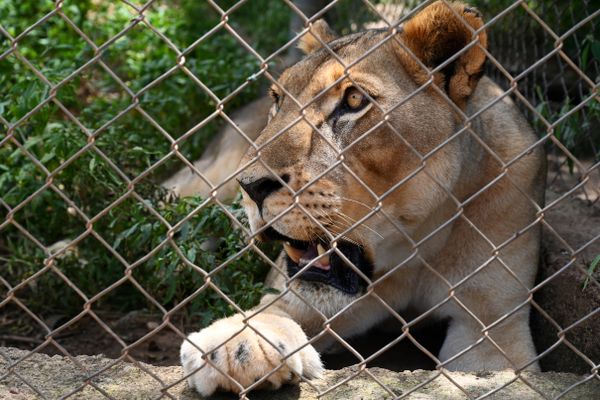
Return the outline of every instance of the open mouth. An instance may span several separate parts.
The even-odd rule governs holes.
[[[349,294],[356,294],[368,284],[365,280],[334,251],[327,253],[330,245],[320,240],[310,241],[302,241],[293,239],[281,234],[269,226],[263,233],[268,240],[282,240],[286,256],[288,274],[291,278],[303,270],[298,278],[307,281],[322,282]],[[356,244],[345,241],[339,241],[336,248],[343,254],[345,258],[361,271],[366,277],[371,278],[373,269],[371,264],[367,259],[362,247]],[[306,268],[310,263],[310,267]]]

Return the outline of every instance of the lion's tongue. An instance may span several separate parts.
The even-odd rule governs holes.
[[[323,247],[319,245],[318,249],[317,245],[311,244],[305,252],[301,255],[298,263],[300,267],[303,267],[316,258],[325,251]],[[324,270],[329,270],[330,268],[329,256],[326,255],[321,257],[312,264],[312,266]]]

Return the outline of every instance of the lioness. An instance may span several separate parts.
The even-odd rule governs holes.
[[[428,317],[448,320],[448,332],[438,357],[442,367],[455,370],[539,369],[529,326],[528,289],[532,287],[537,269],[540,233],[535,214],[543,200],[544,158],[535,136],[516,107],[488,77],[481,78],[487,40],[479,12],[463,4],[436,2],[420,11],[397,31],[376,30],[335,38],[324,22],[315,22],[300,44],[307,57],[285,71],[271,90],[273,103],[267,125],[243,158],[238,176],[243,192],[243,203],[253,232],[263,240],[282,240],[285,250],[270,273],[266,283],[284,295],[266,294],[256,310],[223,319],[188,337],[181,346],[181,360],[190,385],[205,396],[219,389],[238,392],[256,383],[274,388],[319,376],[324,369],[316,348],[325,349],[338,340],[362,333],[385,318],[411,308]],[[463,115],[475,116],[466,123]]]

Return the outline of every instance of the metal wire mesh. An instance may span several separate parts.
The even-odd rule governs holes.
[[[238,9],[253,0],[240,0],[227,9],[218,2],[207,0],[221,21],[183,49],[151,24],[149,17],[159,2],[151,0],[143,4],[123,0],[131,15],[130,23],[99,45],[75,23],[66,8],[69,2],[57,1],[51,11],[14,36],[0,24],[0,33],[8,45],[0,55],[0,60],[17,60],[48,88],[46,96],[17,120],[7,120],[0,112],[0,146],[10,146],[29,159],[43,177],[39,187],[18,205],[0,199],[0,232],[14,229],[47,256],[37,272],[14,284],[0,274],[3,291],[0,308],[15,307],[45,333],[43,342],[35,344],[31,354],[52,346],[82,369],[85,378],[61,397],[67,398],[90,386],[108,398],[112,398],[95,380],[110,368],[121,362],[131,362],[146,373],[153,374],[131,354],[136,347],[166,328],[176,333],[182,342],[187,336],[172,318],[201,293],[211,292],[229,304],[231,310],[242,315],[243,328],[250,329],[275,349],[277,345],[251,323],[286,294],[303,298],[290,284],[316,263],[310,262],[291,278],[257,244],[257,236],[295,209],[324,231],[329,232],[311,210],[296,200],[257,232],[251,232],[218,197],[219,190],[255,164],[279,176],[270,166],[261,160],[261,151],[292,127],[305,123],[324,141],[336,147],[304,111],[344,80],[355,82],[350,70],[396,37],[404,22],[431,3],[431,1],[381,4],[367,0],[352,3],[370,13],[387,33],[382,40],[349,65],[325,42],[319,44],[343,66],[343,74],[308,103],[301,102],[277,82],[272,64],[308,33],[316,20],[335,12],[341,1],[322,2],[321,7],[306,13],[305,5],[284,1],[299,23],[291,40],[272,54],[259,54],[234,25]],[[272,370],[250,385],[243,385],[230,375],[230,382],[242,398],[252,398],[250,393],[287,365],[287,360],[325,336],[333,337],[338,344],[353,355],[359,368],[355,374],[318,393],[323,397],[362,373],[371,378],[392,398],[405,398],[441,376],[449,379],[468,399],[473,397],[444,369],[449,363],[482,344],[493,347],[507,358],[517,373],[515,378],[543,396],[547,396],[521,373],[561,344],[566,346],[589,366],[580,383],[599,378],[598,364],[569,340],[567,332],[597,316],[597,307],[569,326],[559,326],[533,296],[566,269],[576,269],[590,280],[588,284],[599,288],[597,278],[574,261],[600,239],[600,232],[586,238],[583,246],[571,247],[544,216],[579,193],[591,203],[597,202],[599,190],[589,185],[600,172],[597,114],[592,116],[589,108],[598,106],[599,59],[581,62],[588,42],[577,33],[586,28],[593,33],[600,14],[591,1],[580,2],[588,14],[579,20],[566,2],[543,2],[539,9],[522,0],[498,6],[496,15],[486,15],[486,22],[464,49],[431,71],[412,55],[428,73],[428,79],[392,108],[383,107],[365,91],[361,92],[382,114],[382,120],[336,155],[337,161],[295,192],[282,178],[279,183],[297,199],[310,190],[310,185],[336,168],[351,176],[373,199],[374,206],[357,221],[350,222],[338,233],[329,233],[327,240],[336,244],[373,216],[388,221],[411,246],[411,255],[373,282],[333,244],[325,254],[339,256],[367,285],[363,293],[333,315],[325,315],[306,298],[301,301],[319,317],[320,333],[288,352]],[[383,193],[378,193],[344,162],[344,155],[378,128],[385,127],[404,138],[387,116],[426,89],[436,91],[459,115],[464,127],[424,154],[405,141],[421,166]],[[557,197],[544,206],[520,189],[521,200],[536,209],[536,220],[528,221],[505,242],[496,244],[463,212],[468,205],[502,179],[512,180],[507,170],[539,146],[550,149],[554,180],[565,174],[563,166],[569,165],[580,178],[573,185],[559,187]],[[297,104],[301,114],[266,143],[257,143],[235,125],[225,111],[227,104],[257,79],[266,79]],[[220,118],[240,133],[256,155],[222,182],[212,182],[181,153],[180,146],[210,122]],[[425,167],[460,134],[471,135],[500,165],[503,172],[467,198],[459,198]],[[393,192],[421,172],[434,181],[456,207],[456,212],[417,241],[382,207]],[[136,177],[129,177],[96,142],[100,135],[133,109],[170,144],[170,151]],[[259,68],[241,86],[220,97],[186,65],[186,59],[196,48],[216,34],[225,32],[258,61]],[[183,74],[214,102],[214,112],[178,137],[168,132],[139,102],[143,95],[175,74]],[[453,103],[445,91],[433,84],[433,76],[473,46],[486,51],[488,71],[505,90],[491,104],[469,116]],[[219,265],[207,267],[188,257],[175,237],[198,212],[215,204],[248,239],[247,245]],[[144,86],[134,91],[102,58],[121,37],[132,34],[139,24],[149,29],[174,52],[170,68]],[[171,223],[137,189],[149,175],[176,158],[210,186],[212,194],[181,220]],[[90,46],[93,54],[71,73],[57,81],[48,78],[18,47],[36,28],[57,19],[64,20],[76,35]],[[538,129],[539,140],[511,160],[503,160],[470,129],[478,115],[509,97],[514,98]],[[32,153],[17,131],[48,104],[53,104],[86,135],[86,144],[51,171]],[[419,251],[431,238],[458,221],[469,225],[489,247],[486,261],[456,283],[441,275]],[[255,252],[288,281],[284,290],[251,312],[243,309],[216,284],[215,276],[248,252]],[[81,123],[76,111],[62,103],[58,92],[92,67],[105,72],[130,99],[129,105],[94,129]],[[569,249],[569,262],[555,273],[529,288],[500,255],[514,240],[542,226]],[[115,209],[135,202],[167,229],[163,240],[142,258],[130,261],[96,230],[96,226]],[[95,153],[111,168],[126,189],[113,201],[94,214],[66,194],[59,175],[85,153]],[[432,278],[444,281],[447,291],[442,300],[414,318],[405,317],[375,290],[386,277],[417,259]],[[506,272],[528,295],[514,309],[491,321],[483,321],[456,297],[456,292],[492,263]],[[414,327],[449,302],[462,309],[480,327],[481,336],[459,354],[442,361],[413,335]],[[524,364],[515,364],[490,332],[512,316],[531,307],[553,323],[558,332],[554,345]],[[136,279],[135,270],[166,248],[178,255],[184,267],[193,270],[203,281],[196,291],[174,307],[165,307]],[[331,326],[352,307],[367,300],[378,304],[402,327],[394,340],[366,358]],[[412,341],[435,365],[437,373],[399,396],[364,366],[402,340]],[[123,277],[92,296],[81,291],[77,283],[57,267],[57,261],[91,237],[122,265]],[[162,321],[148,329],[147,333],[133,342],[124,339],[106,323],[98,303],[126,283],[135,288],[161,315]],[[82,220],[84,228],[79,236],[58,247],[41,241],[20,222],[19,213],[46,192],[52,192],[63,200],[71,213]],[[91,371],[77,361],[57,338],[84,318],[91,318],[121,347],[121,356],[101,371]],[[51,326],[19,297],[44,274],[54,274],[80,298],[83,305],[80,312],[57,326]],[[13,362],[0,352],[9,365],[0,381],[10,376],[20,379],[42,398],[47,398],[36,381],[18,373],[19,365],[27,356]],[[578,115],[586,133],[572,140],[557,134],[570,118]],[[242,329],[212,349],[201,349],[207,365],[228,376],[209,356],[240,334]],[[486,28],[492,40],[488,51],[482,47],[476,35]],[[189,376],[175,382],[163,382],[158,378],[164,397],[174,397],[169,390]],[[570,25],[566,31],[552,24],[569,13]],[[512,380],[479,398],[488,397],[511,384]],[[525,23],[515,24],[511,17],[518,14]],[[561,397],[578,385],[573,385],[557,397]],[[298,377],[310,385],[310,380]]]

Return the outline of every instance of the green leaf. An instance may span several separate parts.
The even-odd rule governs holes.
[[[180,232],[180,238],[182,241],[186,241],[188,237],[190,230],[190,224],[189,222],[185,222],[182,226]]]
[[[186,257],[190,262],[194,263],[196,258],[196,249],[195,247],[191,247],[191,248],[187,250]]]
[[[120,233],[114,243],[113,246],[114,249],[117,249],[122,241],[122,240],[126,239],[134,233],[137,229],[140,223],[138,222],[133,225],[128,229]]]
[[[40,161],[42,164],[46,164],[46,163],[54,158],[55,158],[55,154],[52,152],[47,152],[40,160]]]
[[[600,61],[600,41],[596,40],[594,40],[591,45],[591,48],[593,56],[597,59],[596,60]]]
[[[592,274],[593,274],[600,263],[600,254],[598,254],[590,264],[588,268],[587,272],[589,276],[585,279],[582,290],[585,290],[590,281]]]

